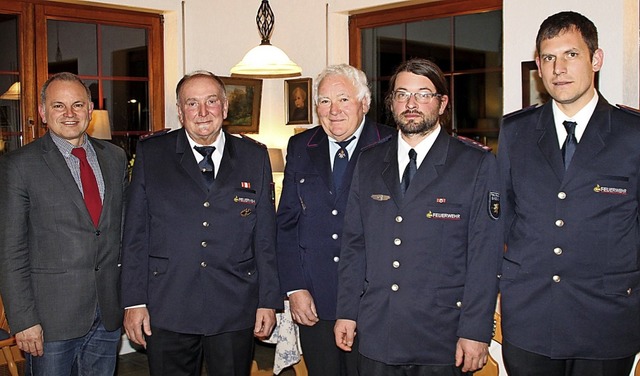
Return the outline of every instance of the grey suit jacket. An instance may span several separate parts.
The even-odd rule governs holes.
[[[119,262],[125,191],[128,182],[126,170],[127,160],[123,150],[109,143],[90,138],[97,155],[105,185],[103,208],[98,228],[94,226],[79,190],[64,159],[48,133],[36,141],[0,158],[0,262],[0,290],[12,332],[19,332],[37,324],[42,325],[46,342],[79,337],[87,333],[93,322],[96,310],[99,305],[104,325],[109,330],[116,330],[122,325],[122,311],[119,305]]]

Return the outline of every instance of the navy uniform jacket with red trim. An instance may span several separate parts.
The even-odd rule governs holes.
[[[275,248],[275,211],[271,195],[272,176],[267,149],[250,141],[225,134],[225,147],[213,188],[208,192],[183,128],[164,134],[148,138],[138,143],[128,203],[123,244],[122,283],[123,307],[144,304],[148,306],[152,326],[181,333],[210,335],[254,327],[256,308],[281,308],[283,304],[278,284]]]
[[[640,233],[639,216],[640,116],[611,106],[601,95],[594,112],[578,145],[569,168],[565,173],[554,121],[551,102],[540,107],[505,117],[500,135],[498,158],[504,187],[503,208],[507,249],[502,266],[501,287],[502,321],[504,339],[517,347],[553,358],[613,359],[632,355],[640,351],[640,273],[639,269]]]
[[[313,296],[319,318],[323,320],[335,320],[337,281],[337,272],[342,234],[343,221],[350,184],[344,184],[339,192],[334,192],[329,152],[328,137],[320,125],[290,138],[287,151],[287,161],[282,193],[278,209],[278,259],[281,287],[284,293],[294,290],[307,289]],[[396,131],[392,128],[366,120],[354,152],[349,161],[343,181],[350,183],[356,162],[361,151],[393,135]]]
[[[421,164],[405,195],[401,194],[397,153],[397,136],[361,154],[353,179],[347,207],[339,272],[337,318],[356,320],[360,354],[387,364],[452,365],[455,361],[456,342],[461,337],[487,343],[491,340],[498,281],[497,273],[502,251],[502,224],[499,219],[497,165],[494,155],[451,137],[442,129],[434,144]]]

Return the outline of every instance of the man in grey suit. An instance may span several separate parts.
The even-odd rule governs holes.
[[[11,328],[20,349],[26,352],[33,375],[114,375],[123,312],[119,305],[118,279],[121,232],[125,191],[128,181],[126,156],[123,150],[109,143],[91,138],[86,133],[93,109],[90,92],[78,77],[70,73],[59,73],[47,80],[42,89],[39,113],[49,132],[32,143],[0,158],[0,263],[0,289]]]

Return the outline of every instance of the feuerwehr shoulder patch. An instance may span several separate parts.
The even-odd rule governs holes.
[[[491,219],[496,220],[499,218],[500,214],[500,196],[499,192],[493,191],[489,191],[488,194],[488,213]]]

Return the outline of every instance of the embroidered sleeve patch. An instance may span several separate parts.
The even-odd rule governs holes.
[[[497,192],[493,191],[489,191],[488,196],[488,213],[490,218],[494,220],[498,219],[500,215],[500,194]]]

